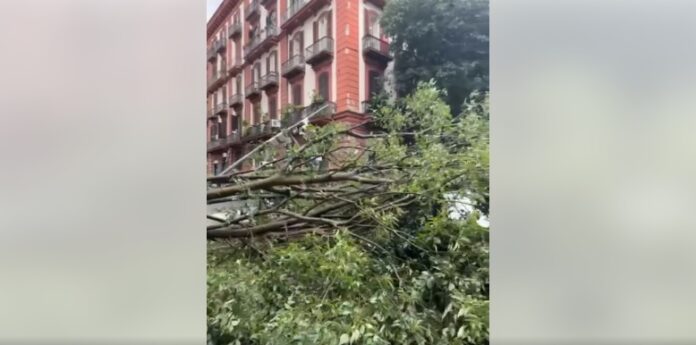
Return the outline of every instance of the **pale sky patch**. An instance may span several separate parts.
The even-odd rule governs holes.
[[[212,15],[213,15],[215,11],[222,1],[223,0],[206,0],[207,4],[207,20],[209,20]]]

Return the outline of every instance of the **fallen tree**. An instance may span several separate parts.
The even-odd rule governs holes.
[[[208,215],[217,223],[209,226],[208,321],[210,342],[218,344],[480,344],[488,342],[488,230],[477,224],[480,210],[488,210],[488,96],[472,98],[483,101],[467,103],[461,116],[453,117],[434,84],[423,84],[411,95],[395,102],[381,101],[374,104],[371,124],[308,126],[299,134],[282,136],[250,158],[256,163],[229,175],[209,178],[208,204],[231,201],[245,204],[222,215]],[[472,212],[463,215],[462,208]]]
[[[383,222],[385,216],[398,213],[409,205],[428,208],[441,204],[445,193],[458,193],[477,206],[487,209],[487,129],[480,105],[471,103],[468,115],[454,122],[447,106],[439,100],[439,93],[432,85],[422,87],[400,105],[389,104],[375,105],[375,130],[370,133],[360,130],[368,124],[364,123],[348,127],[335,124],[320,127],[307,127],[300,141],[288,133],[289,144],[268,145],[253,158],[257,165],[229,175],[209,178],[208,202],[212,204],[224,200],[256,200],[257,206],[245,214],[225,219],[207,229],[208,238],[235,238],[288,233],[296,231],[323,231],[343,228],[357,232],[368,231]]]

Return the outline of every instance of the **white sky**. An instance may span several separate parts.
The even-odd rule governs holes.
[[[206,0],[207,4],[207,20],[209,20],[211,16],[212,16],[219,5],[222,1],[223,0]]]

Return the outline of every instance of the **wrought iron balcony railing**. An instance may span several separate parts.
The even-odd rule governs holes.
[[[243,104],[243,96],[240,94],[235,94],[230,96],[228,102],[231,107]]]
[[[241,34],[242,30],[242,28],[241,23],[232,23],[228,28],[228,36],[229,38],[233,38]]]
[[[289,59],[282,63],[281,72],[284,77],[289,78],[300,73],[304,72],[305,68],[305,60],[303,55],[298,54],[289,58]]]
[[[274,25],[270,25],[265,28],[259,31],[259,33],[253,37],[251,39],[248,44],[244,48],[244,55],[247,56],[251,53],[258,47],[264,43],[267,39],[276,37],[279,32],[278,27]]]
[[[245,89],[245,96],[248,98],[254,97],[260,95],[260,91],[259,82],[251,82],[253,83],[248,84]]]
[[[215,114],[226,112],[228,108],[228,104],[225,102],[221,102],[217,104],[215,108]]]
[[[370,35],[364,36],[362,41],[363,47],[363,53],[374,58],[387,61],[392,59],[389,49],[390,49],[389,44],[386,40]]]
[[[313,65],[324,60],[324,59],[332,56],[333,52],[334,40],[330,37],[326,36],[326,37],[321,38],[308,47],[306,48],[305,57],[307,63]]]
[[[278,85],[278,73],[276,72],[270,72],[265,75],[265,76],[261,78],[260,87],[261,89],[266,90],[270,88]]]

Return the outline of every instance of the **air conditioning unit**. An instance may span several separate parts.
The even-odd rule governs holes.
[[[277,119],[271,119],[270,125],[271,123],[271,128],[281,128],[281,121]]]

